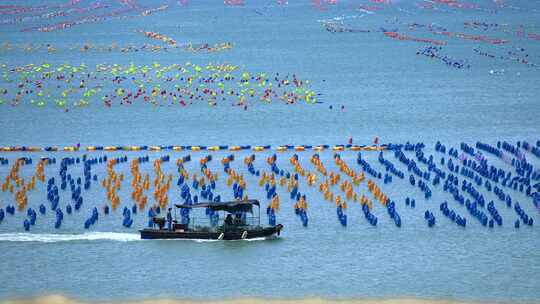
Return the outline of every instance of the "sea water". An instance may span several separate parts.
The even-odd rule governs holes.
[[[69,113],[50,105],[40,108],[26,104],[0,106],[0,145],[46,146],[51,145],[214,145],[345,144],[350,136],[358,144],[370,144],[376,136],[383,143],[425,142],[427,155],[443,156],[433,150],[436,140],[456,149],[462,141],[474,146],[477,140],[495,145],[499,141],[536,143],[538,136],[540,70],[521,63],[477,56],[473,48],[501,54],[518,47],[526,49],[531,62],[540,63],[540,42],[515,35],[521,24],[530,32],[539,33],[539,1],[504,1],[506,6],[498,9],[493,1],[470,1],[482,9],[463,9],[438,4],[439,10],[420,9],[417,5],[427,2],[402,0],[388,5],[365,1],[345,1],[319,9],[310,1],[290,1],[283,6],[271,1],[246,1],[244,6],[225,6],[219,1],[193,1],[184,6],[175,1],[161,1],[171,7],[144,18],[104,20],[50,33],[20,31],[22,25],[1,25],[1,42],[70,44],[95,43],[150,43],[138,30],[159,32],[182,42],[206,43],[233,42],[233,49],[210,54],[183,52],[100,53],[69,51],[50,54],[3,52],[0,61],[11,66],[33,63],[150,64],[229,62],[251,71],[295,74],[310,80],[313,88],[320,93],[319,104],[251,104],[247,110],[224,103],[212,108],[203,103],[190,106],[137,104],[107,108],[97,99],[85,108],[70,108]],[[440,186],[432,186],[433,198],[424,201],[422,192],[394,176],[394,183],[380,186],[396,203],[404,225],[397,229],[381,204],[374,202],[374,213],[380,220],[375,228],[366,223],[359,204],[349,202],[347,228],[337,222],[334,203],[327,203],[317,189],[300,182],[300,192],[307,195],[309,223],[307,229],[295,215],[287,191],[277,188],[283,200],[276,220],[285,226],[279,239],[225,242],[139,240],[137,230],[147,225],[146,211],[133,216],[135,224],[129,229],[121,226],[121,208],[130,206],[127,179],[120,194],[123,203],[120,209],[106,217],[100,210],[107,200],[99,182],[83,193],[85,200],[81,211],[66,215],[60,230],[54,230],[54,214],[48,209],[29,233],[23,230],[24,213],[8,216],[0,225],[0,298],[23,297],[57,293],[84,299],[134,299],[160,297],[214,299],[250,296],[292,298],[316,296],[332,298],[380,298],[413,297],[495,300],[538,300],[540,296],[540,240],[538,211],[524,194],[510,192],[535,222],[534,227],[513,228],[517,214],[484,189],[486,201],[494,200],[505,225],[491,229],[483,227]],[[453,57],[468,60],[470,69],[456,69],[415,53],[427,43],[394,40],[383,35],[381,27],[410,36],[448,41],[442,51]],[[413,23],[440,25],[451,31],[508,39],[508,44],[498,45],[441,36],[408,28]],[[347,26],[372,30],[368,33],[329,33],[322,22],[332,18],[352,20]],[[215,193],[231,200],[232,192],[226,185],[220,159],[231,153],[218,152],[208,168],[221,174]],[[468,220],[466,229],[458,227],[439,212],[439,204],[444,201]],[[261,221],[267,223],[265,193],[254,177],[248,178],[248,195],[263,200]],[[462,23],[473,21],[503,24],[510,30],[465,30]],[[35,209],[46,200],[46,185],[38,185],[37,190],[29,193],[29,206]],[[89,232],[82,225],[95,205],[101,217]],[[246,176],[250,176],[242,160],[249,152],[238,152],[232,167]],[[80,156],[84,153],[37,153],[30,154],[31,158]],[[292,171],[289,152],[278,155],[278,167]],[[377,160],[377,152],[361,152],[375,169],[385,172]],[[257,169],[270,170],[264,159],[274,152],[259,153],[254,164]],[[431,230],[423,218],[426,209],[434,212],[438,224]],[[320,152],[324,165],[336,172],[331,151]],[[198,172],[198,160],[207,153],[192,153],[193,161],[185,166],[191,172]],[[342,158],[357,171],[356,152],[342,152]],[[0,193],[0,208],[15,202],[11,193]],[[152,160],[167,153],[175,160],[188,152],[151,153]],[[363,4],[384,7],[369,14],[356,7]],[[312,152],[299,153],[301,165],[308,167]],[[172,184],[169,201],[179,201],[179,188]],[[47,178],[58,175],[58,164],[45,168]],[[416,198],[416,209],[404,206],[406,196]],[[102,179],[107,175],[103,164],[92,169]],[[12,161],[29,153],[1,153]],[[149,153],[109,153],[113,157],[127,154],[130,159]],[[164,172],[176,173],[174,162],[163,164]],[[62,3],[57,1],[24,1],[24,5]],[[69,201],[69,191],[61,193],[61,208]],[[540,160],[529,153],[526,158],[538,168]],[[491,157],[490,161],[507,170],[511,167]],[[151,163],[141,165],[141,171],[152,172]],[[7,175],[10,166],[1,166],[1,177]],[[129,174],[127,162],[116,169]],[[33,174],[33,166],[22,169],[25,175]],[[383,156],[398,164],[390,151]],[[369,193],[364,182],[358,192]],[[80,164],[74,172],[74,177],[82,173]],[[139,1],[152,7],[161,3]],[[56,22],[39,20],[30,25]],[[409,177],[403,164],[398,166]]]

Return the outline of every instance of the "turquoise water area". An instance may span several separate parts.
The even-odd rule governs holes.
[[[1,13],[0,62],[11,68],[28,64],[131,64],[231,63],[254,73],[293,74],[311,81],[311,88],[320,94],[317,104],[251,101],[246,110],[227,101],[210,108],[205,101],[184,107],[163,103],[156,107],[146,103],[106,107],[98,96],[85,107],[67,106],[68,112],[51,102],[40,108],[24,97],[19,105],[12,105],[8,97],[0,107],[0,146],[129,145],[219,145],[346,144],[350,136],[356,144],[371,144],[376,136],[382,143],[424,142],[426,156],[433,155],[438,168],[440,157],[450,157],[434,150],[436,141],[459,150],[461,141],[474,147],[477,141],[496,146],[498,141],[536,143],[538,139],[539,87],[540,42],[533,36],[540,33],[540,1],[389,1],[339,1],[336,5],[321,1],[245,1],[244,5],[232,6],[216,1],[138,1],[132,12],[49,32],[23,29],[125,9],[134,1],[100,1],[109,7],[93,11],[74,11],[97,3],[83,0],[70,6],[63,1],[0,1],[0,12],[18,9],[7,5],[30,7],[67,5],[22,13]],[[84,194],[82,210],[66,216],[60,229],[54,229],[54,215],[47,200],[46,182],[28,193],[28,207],[48,206],[46,215],[39,214],[35,226],[24,232],[25,211],[9,215],[0,223],[0,299],[57,293],[85,299],[133,299],[163,297],[202,299],[247,296],[259,296],[279,298],[317,296],[335,298],[416,297],[514,301],[540,299],[539,211],[524,193],[504,188],[534,220],[534,226],[513,227],[518,215],[484,187],[477,186],[487,201],[493,200],[505,223],[500,227],[484,227],[440,185],[431,187],[434,196],[426,200],[419,188],[409,185],[407,168],[388,151],[383,154],[407,176],[387,184],[377,178],[376,182],[395,202],[403,224],[397,228],[382,205],[373,199],[364,182],[354,191],[368,195],[374,202],[373,212],[380,220],[375,228],[366,221],[359,203],[348,202],[346,228],[337,221],[335,204],[325,201],[317,188],[323,177],[311,188],[301,179],[299,191],[307,196],[309,224],[306,229],[295,214],[286,188],[278,187],[282,207],[276,219],[286,227],[279,239],[230,242],[168,241],[140,241],[136,230],[147,225],[146,211],[136,214],[132,228],[122,227],[122,207],[132,207],[129,162],[114,167],[127,176],[119,193],[122,203],[116,212],[101,217],[88,231],[83,226],[95,206],[99,209],[108,201],[100,182],[107,175],[104,163],[91,168],[99,179]],[[156,32],[175,39],[179,44],[233,43],[232,49],[209,53],[177,49],[155,52],[79,52],[82,44],[121,45],[165,44],[142,35],[140,30]],[[199,159],[211,152],[107,152],[109,158],[127,155],[129,160],[149,154],[151,160],[170,154],[171,161],[162,165],[163,172],[174,175],[169,194],[170,202],[180,200],[175,159],[191,154],[193,160],[185,165],[189,173],[200,172]],[[59,163],[62,157],[82,157],[83,152],[0,152],[10,163],[0,167],[2,183],[17,157],[33,157],[33,165],[23,166],[20,174],[28,180],[41,156],[55,157],[58,164],[45,167],[46,178],[58,177]],[[470,68],[451,68],[439,60],[415,54],[431,44],[387,37],[383,31],[394,31],[404,37],[445,41],[439,54],[466,61]],[[262,222],[266,223],[266,192],[248,172],[242,160],[253,152],[239,151],[231,167],[246,176],[248,196],[262,199]],[[220,160],[233,152],[214,152],[208,168],[220,174],[215,193],[232,200]],[[443,201],[467,220],[467,228],[458,227],[438,210]],[[58,51],[25,51],[16,45],[51,43]],[[255,169],[271,171],[265,159],[275,151],[256,153]],[[289,159],[294,152],[277,153],[277,166],[293,172]],[[329,170],[338,171],[331,150],[320,152],[320,158]],[[376,152],[360,152],[373,168],[384,173]],[[339,152],[350,167],[359,172],[356,151]],[[511,165],[489,154],[489,163],[517,175]],[[314,152],[297,152],[304,169],[315,171],[309,160]],[[0,192],[0,209],[15,203],[13,193]],[[500,45],[469,38],[481,36],[509,41]],[[429,229],[423,215],[429,209],[438,221]],[[61,191],[60,208],[64,208],[70,201],[70,191]],[[539,157],[522,150],[535,169],[540,165]],[[75,177],[83,176],[82,164],[67,169]],[[44,13],[63,10],[67,16],[48,19]],[[152,162],[139,165],[141,170],[153,176]],[[416,198],[416,209],[405,206],[405,197]],[[164,5],[168,8],[143,16],[141,12]],[[327,32],[325,23],[346,31]],[[494,58],[478,55],[475,49],[499,56]],[[485,23],[490,26],[466,27],[467,22]],[[19,16],[38,16],[25,20],[8,23]],[[104,152],[86,153],[89,157],[104,156]],[[0,80],[1,89],[15,84]],[[404,151],[407,157],[416,160],[414,152]],[[450,36],[433,31],[464,34]],[[527,58],[528,65],[515,58]],[[111,88],[110,79],[102,85]],[[422,171],[428,167],[417,162]]]

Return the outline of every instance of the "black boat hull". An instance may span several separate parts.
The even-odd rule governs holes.
[[[164,229],[163,230],[146,228],[148,229],[139,230],[141,234],[141,239],[189,239],[212,240],[237,240],[270,237],[277,234],[279,236],[280,232],[283,227],[280,223],[276,226],[258,229],[245,229],[247,230],[237,229],[223,232],[207,231],[172,231]]]

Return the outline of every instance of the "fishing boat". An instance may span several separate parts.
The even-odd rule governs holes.
[[[139,230],[141,234],[141,239],[192,239],[215,240],[235,240],[259,238],[266,238],[280,235],[283,225],[279,224],[272,226],[263,227],[260,222],[260,204],[258,200],[238,200],[240,201],[218,202],[208,202],[192,204],[175,204],[174,218],[169,221],[163,217],[154,217],[152,220],[152,227]],[[207,213],[214,214],[213,219],[208,217],[202,219],[182,217],[182,222],[177,222],[177,210],[188,209],[202,209],[203,207]],[[253,214],[253,205],[258,207],[258,216],[246,217],[247,213]],[[218,216],[220,212],[226,213],[225,219]]]

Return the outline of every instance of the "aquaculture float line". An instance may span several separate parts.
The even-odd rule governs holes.
[[[89,151],[105,151],[109,152],[118,151],[235,151],[248,150],[257,152],[269,150],[280,151],[304,151],[308,150],[321,151],[325,150],[342,151],[348,150],[351,151],[374,151],[393,150],[396,146],[392,144],[385,144],[381,145],[280,145],[276,146],[270,145],[216,145],[210,146],[188,145],[147,145],[139,146],[135,145],[87,146],[83,147],[77,146],[63,146],[59,147],[55,146],[38,147],[34,146],[8,146],[0,147],[0,152],[53,152],[62,151],[66,152]]]

